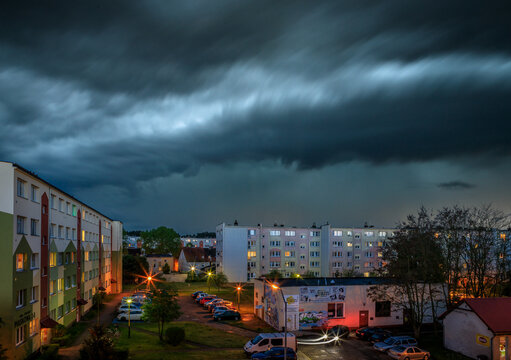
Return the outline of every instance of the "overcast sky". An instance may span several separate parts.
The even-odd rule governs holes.
[[[328,221],[337,226],[361,226],[365,221],[376,226],[391,226],[421,205],[433,208],[456,204],[468,206],[490,203],[511,213],[511,2],[507,1],[302,1],[90,1],[16,1],[2,1],[0,8],[0,160],[16,161],[110,216],[122,220],[128,230],[168,225],[180,232],[213,231],[217,223],[238,221],[242,224],[280,224],[304,226]]]

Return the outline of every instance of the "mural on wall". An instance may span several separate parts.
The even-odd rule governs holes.
[[[299,317],[299,329],[302,330],[326,326],[328,322],[327,311],[308,311],[306,312],[300,312]]]
[[[317,302],[326,302],[345,301],[345,286],[317,286],[315,287],[300,287],[300,303]]]
[[[275,329],[279,329],[279,317],[277,304],[277,300],[274,291],[269,287],[265,284],[264,288],[266,309],[265,314],[266,322]]]

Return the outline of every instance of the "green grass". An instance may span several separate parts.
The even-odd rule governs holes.
[[[121,326],[120,331],[120,336],[116,341],[115,348],[121,350],[129,350],[129,359],[134,360],[154,360],[181,359],[185,360],[192,359],[202,359],[207,360],[220,359],[224,360],[239,359],[246,359],[242,350],[219,350],[212,348],[207,349],[193,345],[187,344],[183,344],[176,346],[172,346],[160,341],[157,335],[152,335],[141,332],[132,327],[131,332],[131,338],[127,339],[128,329]],[[217,331],[217,338],[221,337],[225,334]]]
[[[436,360],[469,360],[471,359],[463,355],[444,348],[443,345],[443,340],[441,335],[425,334],[421,336],[419,342],[419,347],[425,350],[430,352],[432,358]]]
[[[244,344],[248,341],[248,338],[240,335],[228,333],[202,324],[191,322],[173,322],[166,325],[166,327],[179,327],[185,329],[185,336],[186,340],[209,347],[218,348],[242,348]],[[156,332],[159,330],[156,323],[137,323],[136,327]]]

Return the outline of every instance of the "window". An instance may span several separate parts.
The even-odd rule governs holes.
[[[20,216],[17,216],[17,233],[20,234],[25,234],[25,218]]]
[[[52,209],[56,209],[56,197],[55,195],[51,195],[50,202],[50,206]]]
[[[363,234],[367,237],[372,237],[374,234],[374,232],[372,231],[367,231]]]
[[[285,257],[294,257],[295,255],[295,251],[285,251]]]
[[[31,219],[31,235],[36,236],[38,235],[38,220],[34,219]]]
[[[55,267],[57,263],[57,253],[55,252],[50,252],[50,267]]]
[[[55,320],[56,318],[56,309],[52,309],[54,310],[51,310],[50,315],[51,318]]]
[[[303,255],[300,255],[300,259],[305,259],[305,255],[301,254]]]
[[[25,181],[22,180],[18,178],[17,181],[17,194],[20,198],[21,197],[25,198]]]
[[[340,251],[334,251],[332,254],[333,257],[342,257],[342,252]]]
[[[306,244],[302,243],[301,245],[300,243],[300,248],[303,249],[307,248],[306,247]]]
[[[297,235],[295,233],[295,231],[285,231],[285,236],[293,236]]]
[[[89,251],[85,251],[84,253],[84,257],[85,261],[89,261]]]
[[[68,202],[66,202],[66,213],[70,215],[71,215],[71,204]]]
[[[63,289],[63,284],[64,280],[65,279],[61,278],[57,280],[58,292],[61,292]]]
[[[59,266],[63,264],[63,254],[62,252],[58,252],[57,257],[57,265]]]
[[[23,271],[24,269],[24,255],[26,254],[21,253],[17,253],[16,256],[16,271]]]
[[[25,341],[25,325],[21,326],[16,329],[16,345],[19,345]]]
[[[295,262],[293,261],[289,261],[291,262],[285,262],[285,267],[295,267]]]
[[[71,262],[71,253],[67,252],[65,254],[65,264],[70,264]]]
[[[273,250],[270,252],[270,256],[273,257],[279,257],[281,256],[281,252],[278,250]]]
[[[58,229],[58,238],[63,239],[64,233],[64,228],[63,226],[59,226]]]
[[[76,235],[76,229],[73,228],[72,231],[72,240],[77,240]]]
[[[352,257],[352,252],[347,252],[347,257]]]
[[[320,236],[320,231],[311,231],[310,234],[311,237],[316,237]]]
[[[380,250],[377,254],[378,257],[382,257],[383,255],[383,254]]]
[[[338,268],[342,267],[342,262],[333,262],[332,265],[333,266],[331,267]]]
[[[32,336],[36,334],[38,329],[38,320],[37,318],[32,320],[29,323],[29,332],[30,336]]]
[[[311,251],[310,253],[310,257],[318,257],[320,256],[320,252],[318,251]]]
[[[59,199],[59,205],[58,210],[62,212],[64,211],[64,201],[63,199]]]
[[[280,262],[270,262],[270,267],[280,267]]]
[[[69,301],[67,301],[65,305],[65,313],[68,314],[71,310],[71,302]]]
[[[280,236],[280,231],[278,230],[271,230],[270,232],[270,236]]]
[[[63,305],[62,305],[58,307],[58,319],[60,319],[63,315]]]
[[[387,235],[385,231],[379,231],[378,235],[381,237],[386,237],[386,235]]]
[[[249,258],[257,257],[256,256],[256,252],[254,251],[248,251],[247,256]]]
[[[310,267],[319,267],[320,265],[319,266],[319,261],[311,261],[310,263]]]
[[[256,233],[257,232],[253,229],[249,229],[248,231],[248,235],[250,236],[254,236]]]
[[[320,246],[320,242],[318,241],[312,241],[311,243],[310,241],[310,246],[313,247],[318,247]]]
[[[293,241],[285,241],[285,246],[295,247],[293,246],[295,246],[295,242]]]
[[[65,235],[66,240],[70,240],[70,229],[71,228],[67,227],[66,226]]]
[[[17,309],[21,308],[25,306],[26,298],[26,294],[27,290],[25,289],[21,290],[18,290],[17,293],[17,298],[16,307]]]
[[[70,288],[71,286],[71,277],[69,276],[68,275],[65,279],[65,288],[66,290]]]
[[[31,290],[31,303],[33,303],[37,301],[38,299],[38,286],[33,286]]]
[[[77,209],[76,205],[72,205],[72,216],[76,217],[77,215]]]
[[[270,241],[270,246],[280,246],[281,244],[281,242],[279,241]]]
[[[355,254],[354,258],[355,260],[359,260],[360,259],[360,255],[359,254]]]
[[[343,245],[342,241],[334,241],[333,244],[334,247],[342,247],[342,243]]]
[[[336,318],[343,317],[344,315],[344,303],[329,303],[328,306],[328,318]]]
[[[333,232],[333,236],[342,236],[342,231],[340,230],[334,230]]]
[[[38,187],[37,187],[33,185],[31,187],[31,200],[34,202],[38,202]]]
[[[387,317],[391,316],[391,302],[389,301],[382,301],[378,302],[379,301],[375,302],[375,316],[378,317]]]
[[[51,224],[50,227],[50,238],[54,238],[56,233],[56,226],[55,224]]]
[[[345,235],[349,236],[353,236],[353,235],[352,231],[347,231],[347,234]]]
[[[361,234],[359,233],[355,233],[355,239],[359,239],[361,236]]]
[[[33,253],[31,256],[31,269],[37,269],[39,266],[39,254],[37,253]]]
[[[366,252],[365,256],[368,258],[372,258],[373,257],[373,253],[371,252]]]
[[[371,262],[365,262],[364,265],[364,267],[368,268],[372,268],[373,267],[373,263]]]
[[[300,269],[302,270],[306,268],[305,267],[304,265],[300,265]]]
[[[51,282],[50,280],[50,295],[52,295],[56,293],[57,287],[57,282],[56,280],[52,280]]]
[[[360,249],[360,244],[355,244],[355,249]]]

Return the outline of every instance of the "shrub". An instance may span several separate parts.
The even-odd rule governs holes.
[[[177,327],[168,327],[165,333],[165,338],[166,342],[174,346],[176,346],[180,344],[185,338],[185,331],[183,328]]]
[[[51,345],[46,345],[42,347],[41,352],[41,354],[39,358],[41,360],[54,360],[59,359],[58,353],[59,345],[55,344],[49,344]]]

